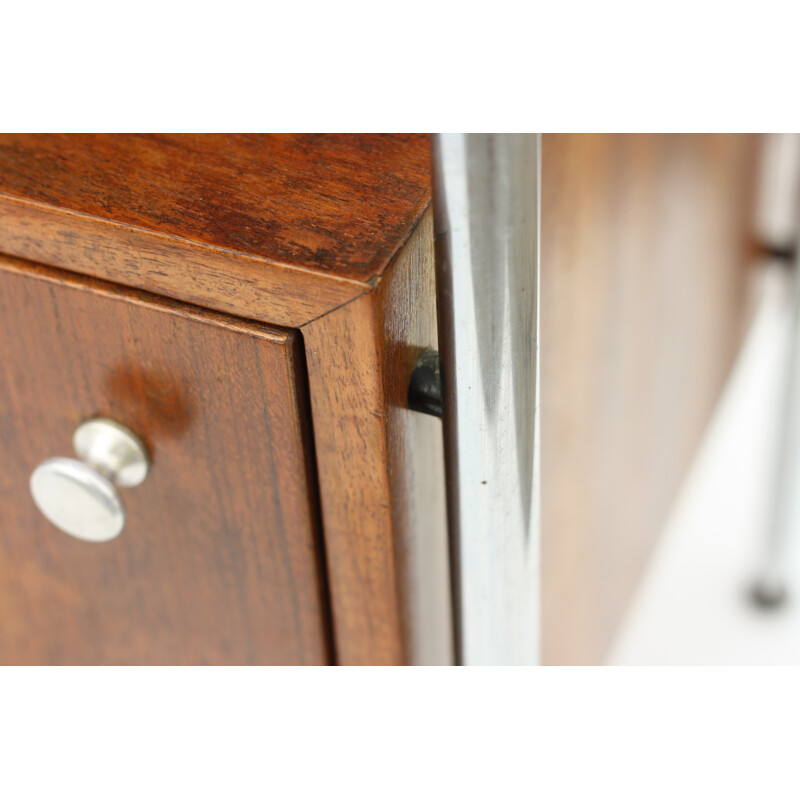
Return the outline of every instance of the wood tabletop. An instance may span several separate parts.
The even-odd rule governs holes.
[[[0,194],[150,231],[283,264],[366,282],[382,271],[399,248],[431,198],[428,137],[416,134],[4,134],[0,136]]]

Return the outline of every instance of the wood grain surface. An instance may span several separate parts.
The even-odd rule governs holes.
[[[2,252],[279,324],[297,327],[369,289],[390,262],[429,203],[429,151],[425,135],[206,135],[0,134],[0,248]]]
[[[0,252],[155,293],[216,310],[287,327],[297,327],[370,290],[370,286],[334,276],[276,264],[239,253],[222,251],[192,242],[117,223],[67,212],[61,209],[0,195]]]
[[[542,137],[541,372],[544,657],[549,664],[601,663],[639,580],[733,360],[744,329],[746,288],[750,261],[757,138],[745,135],[664,135],[549,134]]]
[[[418,420],[405,409],[386,411],[387,395],[404,400],[410,350],[387,371],[384,347],[416,346],[432,331],[432,251],[403,247],[430,201],[428,137],[415,135],[279,136],[190,136],[0,135],[0,251],[255,320],[304,329],[315,392],[314,423],[327,502],[324,523],[328,543],[346,543],[331,563],[331,579],[335,580],[336,638],[344,663],[396,663],[449,660],[449,620],[443,605],[448,585],[420,583],[426,569],[442,572],[441,464],[436,458],[435,420]],[[394,281],[395,290],[377,293],[384,273],[396,266],[405,279],[427,284],[418,313],[404,320],[387,308],[390,302],[409,310],[409,300],[398,293],[407,283]],[[422,601],[439,603],[417,629]],[[430,532],[433,545],[413,539],[415,530]],[[434,642],[430,630],[444,630],[444,638]],[[386,455],[389,435],[398,452]],[[412,439],[420,445],[418,459]]]
[[[387,264],[429,201],[428,138],[417,134],[0,134],[0,193],[222,249],[365,282]]]
[[[341,663],[356,664],[450,663],[453,657],[446,533],[441,422],[407,410],[408,381],[419,351],[436,344],[433,281],[432,218],[429,211],[387,271],[379,291],[365,295],[303,328],[306,346],[334,622]]]
[[[0,258],[0,441],[4,462],[0,482],[0,664],[324,664],[333,661],[302,353],[297,333],[240,320],[55,270]],[[154,467],[143,485],[123,492],[129,516],[125,531],[110,543],[81,542],[57,530],[36,510],[28,491],[28,478],[38,462],[55,455],[72,456],[71,436],[79,422],[99,414],[125,423],[142,437],[152,453]]]
[[[387,467],[385,394],[383,390],[380,336],[375,296],[369,293],[304,328],[315,439],[334,625],[341,664],[393,665],[406,663],[409,658],[400,590],[401,579],[393,532],[392,499]]]
[[[410,664],[452,664],[455,656],[445,489],[442,420],[408,409],[408,389],[413,369],[421,352],[426,349],[437,350],[436,304],[432,209],[429,208],[393,264],[386,271],[379,285],[377,299],[380,324],[383,384],[386,409],[386,439],[389,483],[392,501],[394,539],[399,561],[401,598],[403,605]]]

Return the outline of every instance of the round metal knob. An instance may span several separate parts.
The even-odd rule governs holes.
[[[82,423],[74,433],[73,445],[80,460],[60,457],[47,459],[38,466],[31,475],[30,488],[35,503],[44,516],[59,529],[78,538],[95,542],[112,540],[122,531],[126,520],[125,508],[117,488],[138,486],[147,476],[150,463],[149,455],[145,446],[137,436],[124,426],[110,419],[96,418]]]

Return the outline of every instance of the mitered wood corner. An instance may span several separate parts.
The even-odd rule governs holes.
[[[436,345],[432,213],[427,211],[376,289],[302,328],[309,367],[309,380],[334,621],[339,658],[345,664],[452,663],[453,651],[446,530],[441,422],[407,409],[408,380],[420,351]]]
[[[160,294],[214,309],[288,327],[298,327],[372,289],[430,202],[429,145],[424,135],[177,135],[1,134],[0,147],[0,252]]]
[[[436,345],[428,139],[421,135],[274,136],[78,135],[0,135],[0,252],[25,261],[6,260],[5,269],[78,289],[89,285],[94,296],[147,305],[152,300],[136,290],[160,295],[159,308],[179,316],[202,314],[213,324],[250,330],[254,323],[281,327],[303,344],[311,402],[302,424],[311,432],[319,486],[326,583],[333,620],[333,658],[342,664],[450,663],[452,659],[440,422],[410,413],[404,402],[408,378],[419,350]]]

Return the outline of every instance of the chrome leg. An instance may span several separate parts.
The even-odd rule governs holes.
[[[540,137],[536,134],[442,134],[434,137],[434,202],[437,256],[437,299],[443,394],[446,462],[459,659],[462,664],[534,664],[539,662],[539,565],[538,302]]]
[[[797,244],[800,210],[798,195],[800,191],[800,137],[795,134],[772,134],[766,140],[757,222],[760,235],[767,251],[789,260],[793,273],[794,292],[791,338],[785,368],[780,430],[773,498],[770,513],[767,543],[760,573],[753,588],[752,597],[755,603],[764,608],[773,608],[782,605],[787,596],[787,558],[790,545],[795,537],[794,528],[800,518],[794,510],[799,507],[795,499],[800,493],[800,266],[798,262]]]
[[[753,599],[760,607],[771,608],[782,605],[787,596],[787,558],[790,545],[795,537],[794,530],[798,520],[796,499],[800,493],[800,281],[798,277],[798,265],[795,260],[793,271],[793,315],[791,337],[785,369],[777,465],[769,524],[767,545],[763,564],[752,594]]]

